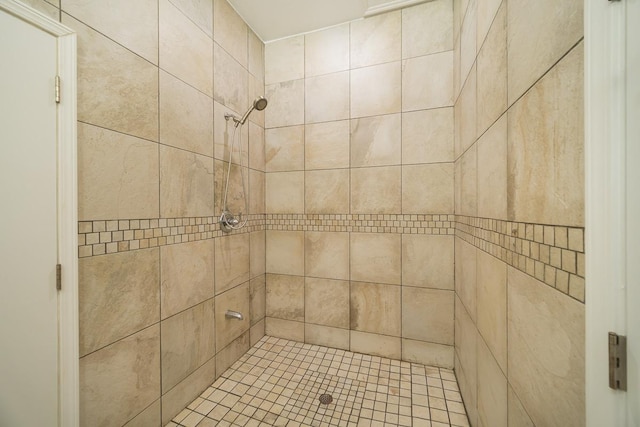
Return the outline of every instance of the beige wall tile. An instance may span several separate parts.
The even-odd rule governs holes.
[[[305,234],[305,276],[349,280],[349,233],[335,232],[317,232],[307,231]]]
[[[214,302],[212,298],[205,302],[162,321],[161,328],[162,366],[162,387],[163,393],[168,391],[207,361],[215,355],[216,331],[214,320]]]
[[[125,424],[124,427],[141,427],[155,425],[161,425],[161,401],[162,400],[158,399],[139,414],[134,418]]]
[[[226,106],[232,110],[238,115],[244,114],[250,105],[248,93],[248,71],[235,59],[218,44],[214,43],[213,51],[214,53],[214,70],[213,72],[214,84],[213,96],[216,101]]]
[[[249,280],[250,262],[250,238],[248,234],[234,234],[215,239],[215,293],[217,295],[233,287]]]
[[[351,213],[356,214],[368,214],[372,213],[383,214],[397,213],[400,209],[401,203],[401,167],[397,166],[389,166],[387,167],[379,167],[351,169]]]
[[[350,173],[348,169],[334,169],[332,170],[327,170],[309,171],[305,172],[305,212],[309,214],[345,213],[349,211],[349,205],[350,197],[349,184]]]
[[[266,326],[265,331],[266,335],[300,342],[304,342],[305,324],[301,322],[280,319],[267,317],[266,320]]]
[[[401,111],[401,89],[402,83],[400,62],[398,61],[379,65],[351,70],[350,105],[352,118],[396,113]]]
[[[252,347],[256,345],[265,335],[265,320],[264,318],[251,327],[250,332],[250,346]]]
[[[229,164],[218,160],[214,160],[215,167],[214,196],[214,212],[219,216],[224,209],[236,214],[241,213],[246,213],[246,200],[247,194],[251,200],[251,189],[247,179],[247,168],[240,168],[236,163],[232,164],[230,173],[228,172]],[[229,176],[229,183],[226,204],[226,208],[224,200],[227,176]],[[246,181],[243,186],[243,179]],[[260,201],[256,200],[257,204]],[[252,213],[251,209],[248,210]]]
[[[454,288],[454,236],[402,234],[402,285],[407,286],[453,290]]]
[[[268,230],[266,233],[266,267],[267,273],[285,274],[303,276],[304,274],[304,250],[305,246],[304,239],[304,232],[299,232],[277,231]]]
[[[406,287],[402,287],[402,334],[403,338],[425,341],[448,345],[454,345],[454,295],[452,291]]]
[[[533,423],[529,417],[517,396],[515,394],[511,386],[508,386],[508,425],[514,427],[534,427]]]
[[[193,86],[208,95],[213,97],[213,42],[209,36],[167,0],[159,0],[159,63],[161,68]],[[183,42],[189,40],[188,45]]]
[[[149,249],[80,259],[79,264],[79,352],[81,356],[88,354],[159,321],[160,317],[159,306],[160,299],[159,290],[160,277],[159,279],[160,262],[158,249]]]
[[[266,173],[250,169],[248,170],[249,176],[249,187],[250,191],[249,198],[249,212],[252,214],[261,214],[265,212],[265,174]]]
[[[267,173],[265,183],[266,205],[265,207],[266,213],[304,213],[304,172],[277,172]]]
[[[305,342],[311,344],[320,345],[337,349],[349,350],[350,330],[310,324],[305,324]]]
[[[455,289],[457,295],[465,306],[471,317],[475,322],[476,316],[476,292],[477,286],[476,281],[477,275],[476,271],[477,259],[476,248],[463,240],[459,238],[455,238]]]
[[[469,424],[473,426],[478,425],[477,402],[477,379],[474,377],[473,379],[469,378],[463,369],[458,356],[457,347],[454,356],[454,370],[459,387],[461,396],[464,403],[468,418]]]
[[[250,277],[253,278],[257,276],[262,275],[266,272],[265,261],[266,252],[265,231],[250,232]]]
[[[213,102],[211,98],[167,73],[160,71],[160,143],[213,157]]]
[[[162,425],[166,425],[169,421],[205,390],[216,378],[216,358],[212,358],[201,367],[194,372],[172,389],[162,396]]]
[[[402,9],[402,57],[407,58],[450,50],[453,50],[453,9],[451,0],[437,0],[408,8]]]
[[[476,41],[477,51],[480,51],[481,47],[483,44],[492,24],[496,22],[495,17],[500,6],[506,4],[501,0],[477,0],[477,43]]]
[[[522,98],[508,112],[509,153],[508,164],[508,210],[510,220],[539,223],[584,226],[584,190],[583,67],[583,46],[581,42]]]
[[[122,425],[160,397],[160,325],[154,325],[100,350],[80,359],[80,425]]]
[[[582,426],[585,422],[584,345],[584,305],[517,270],[510,267],[508,271],[508,365],[509,381],[536,425]]]
[[[265,88],[265,95],[269,102],[268,108],[265,109],[265,127],[268,128],[297,125],[304,123],[304,79],[268,85]]]
[[[265,45],[253,31],[249,27],[248,32],[248,71],[260,81],[264,84],[265,60]]]
[[[477,131],[476,118],[477,108],[476,101],[477,97],[476,88],[476,67],[474,66],[471,70],[463,87],[458,101],[459,105],[459,125],[457,124],[459,131],[459,143],[456,147],[456,159],[465,152],[476,141]]]
[[[248,134],[249,138],[249,167],[256,170],[265,171],[265,153],[266,149],[265,144],[265,129],[262,127],[251,122],[250,121],[248,126],[249,130]]]
[[[468,7],[465,8],[466,11],[462,22],[460,38],[461,56],[460,69],[461,83],[464,84],[471,68],[476,59],[477,19],[477,0],[471,0]]]
[[[402,23],[400,10],[395,12],[387,13],[357,21],[351,22],[351,51],[350,56],[352,68],[362,67],[377,64],[399,60],[401,57],[401,51],[402,47],[401,42],[402,37],[401,30]]]
[[[165,246],[160,248],[161,266],[161,314],[164,319],[214,296],[214,241],[212,239]]]
[[[67,15],[62,14],[62,23],[76,30],[78,43],[77,58],[78,86],[78,120],[105,128],[147,139],[158,141],[158,71],[157,67]]]
[[[247,25],[229,3],[225,0],[214,0],[214,40],[218,43],[237,61],[246,69],[248,58],[248,46]]]
[[[348,281],[324,279],[320,279],[307,277],[305,280],[305,288],[304,292],[305,306],[304,320],[308,323],[346,329],[350,327],[349,315],[350,307],[350,286]],[[348,333],[346,342],[348,345]],[[340,336],[345,337],[341,333]]]
[[[260,79],[249,73],[248,76],[248,93],[249,97],[248,100],[247,109],[252,106],[255,100],[259,97],[265,97],[265,88],[263,80]],[[259,111],[254,109],[249,116],[247,121],[257,124],[263,128],[265,124],[265,110]],[[242,113],[244,114],[244,110]]]
[[[469,216],[477,216],[477,188],[478,184],[477,175],[477,144],[473,144],[456,162],[456,175],[455,179],[456,191],[455,209],[456,213]]]
[[[304,277],[300,276],[293,276],[274,274],[266,274],[266,315],[271,318],[276,318],[303,322],[305,317],[305,288]]]
[[[415,111],[402,114],[402,164],[453,162],[454,119],[453,108],[446,108]]]
[[[248,136],[247,127],[236,128],[232,120],[226,120],[225,115],[228,114],[236,116],[240,114],[216,101],[214,101],[214,157],[220,160],[229,161],[229,155],[231,148],[232,142],[235,138],[232,160],[233,163],[240,164],[241,160],[246,164],[247,153],[248,149]],[[261,158],[264,159],[264,147]],[[243,159],[241,155],[245,156]]]
[[[350,351],[360,353],[396,359],[401,359],[401,338],[355,331],[350,331]]]
[[[305,127],[301,125],[297,126],[293,126],[268,129],[264,132],[265,142],[265,167],[267,172],[304,170],[304,149]]]
[[[350,122],[346,120],[325,123],[309,124],[305,125],[305,166],[306,170],[316,169],[347,168],[350,164]]]
[[[60,20],[60,8],[59,0],[52,1],[42,0],[24,0],[21,2],[35,9],[56,21]]]
[[[229,344],[237,339],[250,329],[250,291],[249,282],[244,283],[216,296],[215,301],[215,325],[216,331],[215,335],[216,351],[219,352]],[[239,312],[243,315],[243,319],[239,320],[234,318],[226,318],[226,314],[227,310]]]
[[[365,281],[381,283],[397,284],[401,284],[401,235],[397,234],[386,234],[350,233],[350,270],[351,280],[358,281]]]
[[[402,360],[427,365],[453,369],[454,364],[454,347],[449,345],[445,345],[407,339],[402,339]]]
[[[459,364],[455,368],[461,391],[471,422],[477,417],[477,348],[478,333],[475,325],[472,319],[458,297],[456,295],[455,304],[455,349]]]
[[[483,426],[500,427],[507,427],[507,380],[490,351],[482,339],[478,339],[478,401],[477,399],[479,424]]]
[[[307,77],[305,80],[305,123],[312,123],[349,119],[349,71],[334,73],[313,77]]]
[[[392,115],[377,116],[351,120],[351,167],[397,165],[401,163],[401,145],[402,119],[400,114],[390,114]]]
[[[219,351],[216,356],[216,367],[217,375],[220,376],[241,357],[250,349],[250,332],[248,331],[241,335],[227,346]]]
[[[157,65],[158,61],[158,3],[152,0],[147,0],[136,2],[131,2],[124,0],[116,0],[112,2],[89,2],[78,0],[64,0],[63,10],[82,22],[151,62]]]
[[[310,33],[305,35],[305,76],[308,77],[348,70],[350,62],[350,28],[349,23]]]
[[[397,286],[374,283],[355,282],[351,282],[350,301],[350,321],[352,330],[394,336],[400,336],[401,332],[401,288]]]
[[[576,0],[564,1],[561,5],[552,0],[545,0],[534,4],[525,0],[511,0],[508,6],[508,84],[509,106],[515,101],[576,43],[583,37],[583,2]]]
[[[207,216],[213,215],[214,209],[214,171],[212,158],[165,146],[160,146],[160,215],[165,218]]]
[[[477,146],[478,155],[477,170],[477,189],[478,217],[507,220],[507,117],[505,113],[479,140]]]
[[[213,38],[213,2],[209,0],[170,0],[172,4],[191,20],[196,23],[196,25],[210,37]]]
[[[409,213],[449,213],[453,212],[454,206],[454,183],[453,164],[449,163],[441,163],[437,164],[411,165],[402,166],[402,212],[406,214]]]
[[[477,251],[477,325],[478,329],[503,372],[507,372],[507,264],[490,255],[483,251]]]
[[[266,85],[300,79],[304,78],[304,74],[305,37],[301,35],[266,43],[265,46],[265,83]]]
[[[452,73],[453,61],[453,51],[438,53],[404,60],[402,64],[402,111],[408,111],[453,106],[453,77]]]
[[[252,326],[263,320],[266,315],[266,275],[262,275],[255,278],[250,281],[250,321]]]
[[[158,146],[154,143],[78,122],[78,215],[80,220],[92,220],[122,218],[156,217],[159,211],[158,187],[159,189]]]

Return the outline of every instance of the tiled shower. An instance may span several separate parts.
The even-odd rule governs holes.
[[[311,33],[263,44],[225,0],[114,0],[107,2],[76,0],[32,0],[24,1],[78,31],[78,94],[81,426],[164,426],[256,344],[264,345],[265,336],[361,354],[454,369],[471,426],[584,426],[584,310],[583,21],[581,1],[473,0],[437,0]],[[233,126],[224,119],[225,113],[242,114],[254,98],[264,94],[270,102],[266,110],[252,113],[240,136],[251,211],[247,228],[227,235],[217,225]],[[230,185],[231,211],[244,210],[240,169],[234,167]],[[245,314],[243,321],[224,318],[227,308]]]

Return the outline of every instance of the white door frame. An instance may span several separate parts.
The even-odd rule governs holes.
[[[78,286],[77,227],[77,116],[76,35],[74,31],[39,12],[15,0],[0,0],[0,9],[5,11],[56,37],[58,49],[58,74],[61,80],[61,102],[57,107],[58,150],[58,261],[62,266],[62,289],[58,294],[59,335],[59,392],[60,400],[58,425],[65,427],[77,427],[79,423],[79,369]]]

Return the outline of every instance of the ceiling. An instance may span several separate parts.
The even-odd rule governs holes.
[[[267,42],[340,24],[364,17],[415,4],[421,3],[429,0],[228,0],[240,15],[264,42]]]

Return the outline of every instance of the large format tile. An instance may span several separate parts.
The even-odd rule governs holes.
[[[453,106],[453,51],[447,51],[439,53],[404,60],[402,64],[402,111],[409,111]]]
[[[161,401],[162,400],[158,399],[149,406],[143,411],[134,418],[125,424],[124,427],[143,427],[148,426],[161,425]]]
[[[402,164],[453,162],[454,118],[452,107],[446,108],[414,111],[402,114]]]
[[[455,368],[460,384],[461,393],[465,403],[472,425],[474,425],[474,420],[477,416],[477,342],[480,338],[475,325],[471,317],[458,297],[456,295],[455,302],[455,348],[457,359],[459,364]]]
[[[477,285],[476,281],[477,275],[476,271],[477,261],[476,248],[460,238],[456,237],[455,240],[455,287],[456,293],[469,312],[472,319],[476,320],[476,293]]]
[[[176,7],[206,33],[209,37],[213,37],[213,2],[210,0],[170,0],[172,4]]]
[[[282,338],[304,343],[305,324],[302,322],[293,321],[268,317],[266,319],[266,324],[265,333],[270,336]]]
[[[265,261],[266,251],[265,230],[252,232],[250,234],[250,277],[254,278],[265,273],[266,272]]]
[[[350,270],[351,280],[356,281],[396,284],[401,284],[401,236],[397,234],[359,233],[350,233]]]
[[[328,170],[309,171],[305,172],[305,212],[309,214],[326,214],[330,213],[337,214],[348,212],[350,200],[349,182],[350,174],[348,169],[334,169]]]
[[[402,234],[402,286],[407,286],[453,290],[454,286],[454,236]]]
[[[456,214],[473,217],[477,216],[477,189],[478,185],[477,172],[477,144],[473,144],[456,162],[455,190],[455,210]]]
[[[349,233],[337,232],[319,232],[307,231],[305,234],[305,276],[312,277],[349,280]]]
[[[325,346],[337,349],[349,350],[350,332],[348,329],[344,329],[305,323],[305,343]]]
[[[305,317],[305,288],[304,277],[300,276],[296,276],[272,274],[266,274],[266,315],[269,317],[302,322]]]
[[[453,369],[454,365],[454,347],[450,345],[445,345],[402,338],[402,360],[416,363],[425,364],[446,368]]]
[[[478,140],[477,149],[477,201],[478,217],[489,218],[507,220],[507,114],[505,114]]]
[[[350,327],[349,313],[350,309],[350,285],[348,281],[338,280],[322,279],[307,277],[305,280],[305,287],[304,291],[305,305],[304,320],[308,323],[346,329]]]
[[[402,328],[401,311],[401,288],[398,286],[373,283],[355,282],[351,282],[350,301],[350,322],[352,330],[394,336],[400,336]]]
[[[437,214],[448,213],[453,213],[454,207],[454,172],[452,163],[439,163],[435,164],[409,165],[402,166],[402,213],[416,214],[433,213]]]
[[[300,79],[304,78],[305,44],[304,36],[297,36],[270,42],[265,45],[265,83],[266,85]]]
[[[350,331],[350,351],[371,355],[391,358],[396,359],[400,359],[402,354],[401,339],[402,338],[357,331]]]
[[[263,320],[266,315],[266,277],[264,274],[251,280],[249,284],[250,300],[250,322],[252,326]]]
[[[235,214],[241,213],[246,215],[247,205],[246,206],[247,198],[251,199],[251,192],[250,183],[248,179],[248,169],[245,167],[241,168],[238,164],[232,163],[230,172],[229,169],[229,163],[217,160],[214,160],[214,213],[219,216],[224,209]],[[249,206],[249,213],[253,212]],[[225,191],[226,193],[226,205],[225,202]],[[227,177],[229,182],[227,187]]]
[[[348,23],[314,32],[305,35],[305,76],[308,77],[349,70],[350,60],[350,26]]]
[[[265,132],[265,166],[266,172],[289,171],[304,170],[304,148],[305,129],[303,125],[267,129]]]
[[[513,427],[534,427],[534,425],[519,399],[510,386],[508,386],[508,426]]]
[[[213,96],[216,101],[232,110],[238,114],[243,114],[251,104],[249,100],[248,91],[248,71],[235,59],[216,43],[214,43],[214,69],[213,73],[214,85]]]
[[[79,259],[79,322],[80,326],[79,351],[81,356],[88,354],[159,321],[160,317],[159,306],[160,259],[158,249],[148,249]]]
[[[351,114],[352,118],[396,113],[401,111],[401,89],[402,85],[401,68],[400,61],[351,70],[350,102]]]
[[[250,304],[250,285],[248,281],[244,283],[216,296],[215,301],[215,336],[216,352],[218,353],[222,350],[229,344],[236,340],[242,335],[249,330],[251,321]],[[243,314],[243,319],[227,318],[225,313],[229,310]]]
[[[249,280],[250,266],[250,238],[248,234],[234,234],[215,239],[215,291],[216,295],[221,293],[237,285],[245,282]]]
[[[381,167],[355,168],[351,169],[351,214],[393,214],[400,211],[401,203],[401,175],[402,171],[400,166],[387,166]]]
[[[401,57],[401,52],[402,46],[401,41],[402,37],[401,30],[402,23],[400,10],[395,12],[387,13],[357,21],[351,22],[351,32],[350,36],[351,42],[351,50],[350,59],[352,68],[356,68],[399,60]]]
[[[249,176],[249,214],[261,214],[265,213],[265,187],[266,173],[250,169],[248,170]]]
[[[305,165],[305,170],[318,169],[343,168],[348,168],[350,164],[350,123],[348,120],[313,124],[305,125],[305,145],[304,149]]]
[[[453,9],[451,0],[437,0],[408,8],[402,9],[402,55],[403,59],[445,51],[453,49]]]
[[[411,339],[449,345],[454,345],[454,291],[406,287],[402,287],[402,337]]]
[[[304,274],[304,251],[305,247],[304,238],[304,232],[282,231],[275,231],[268,230],[266,233],[266,267],[267,273],[285,274],[303,276]]]
[[[482,339],[478,339],[478,395],[477,400],[479,425],[489,427],[507,427],[507,378],[500,368]]]
[[[460,39],[460,72],[461,84],[464,84],[471,68],[476,59],[477,47],[476,45],[477,41],[477,0],[462,0],[468,3],[467,7],[463,8],[463,17],[459,41]]]
[[[247,68],[248,54],[248,32],[247,25],[229,3],[225,0],[214,0],[214,12],[213,16],[214,26],[213,36],[215,41],[221,46],[237,61],[244,67]]]
[[[304,208],[305,174],[302,170],[298,172],[275,172],[267,173],[265,183],[266,204],[265,209],[266,213],[304,213]]]
[[[455,146],[455,155],[456,159],[468,149],[476,142],[477,132],[477,127],[476,123],[478,106],[476,104],[477,95],[476,88],[477,84],[476,69],[475,65],[471,70],[465,83],[462,88],[460,96],[456,105],[458,115],[456,117],[456,129],[460,132],[456,135]]]
[[[249,153],[249,167],[256,170],[265,171],[265,162],[266,164],[265,155],[265,129],[262,127],[250,121],[248,125],[249,129],[248,135]]]
[[[244,354],[248,351],[250,340],[250,332],[246,331],[227,346],[219,351],[216,356],[216,372],[222,373],[228,369],[232,365]]]
[[[248,35],[248,71],[260,81],[264,85],[265,57],[265,45],[255,33],[249,28]]]
[[[299,125],[304,123],[304,79],[300,79],[273,84],[265,87],[265,95],[269,102],[268,106],[265,110],[265,128]]]
[[[349,119],[349,71],[343,72],[334,73],[313,77],[307,77],[305,80],[305,123],[311,123]]]
[[[44,0],[23,0],[22,3],[44,14],[54,20],[59,22],[60,16],[60,8],[59,0],[50,0],[52,1]]]
[[[376,116],[351,120],[351,154],[350,158],[352,167],[376,166],[391,165],[397,165],[401,163],[401,134],[402,130],[401,121],[402,119],[400,114],[392,114],[390,115]]]

